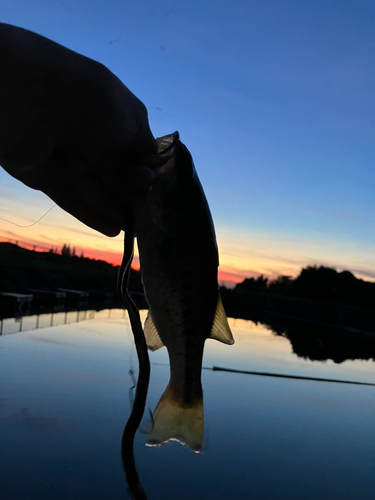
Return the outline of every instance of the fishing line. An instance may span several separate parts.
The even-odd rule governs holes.
[[[0,217],[0,220],[2,220],[21,228],[27,228],[31,227],[35,225],[47,215],[51,210],[57,206],[55,203],[54,205],[47,210],[40,218],[31,224],[27,225],[21,225],[5,218]]]
[[[133,407],[123,432],[121,447],[121,453],[123,466],[126,476],[129,489],[132,495],[135,500],[147,500],[147,496],[141,484],[134,457],[134,442],[135,434],[140,425],[144,412],[148,389],[150,373],[150,363],[148,355],[147,346],[138,309],[128,293],[128,283],[131,263],[133,259],[134,237],[134,228],[133,221],[129,221],[125,231],[124,250],[123,259],[119,270],[117,288],[119,296],[127,309],[132,330],[139,363],[139,371]]]

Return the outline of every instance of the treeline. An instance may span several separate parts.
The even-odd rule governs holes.
[[[229,317],[251,319],[255,316],[263,317],[262,321],[280,317],[298,320],[306,323],[369,332],[375,332],[375,283],[367,282],[357,278],[348,271],[338,272],[334,269],[321,266],[309,266],[301,270],[299,276],[294,279],[287,276],[281,276],[271,282],[264,277],[246,279],[233,289],[222,288],[221,293],[224,307]]]
[[[347,271],[338,272],[335,269],[322,266],[309,266],[302,269],[299,275],[294,279],[288,276],[280,276],[275,280],[271,281],[262,276],[255,279],[253,278],[246,279],[235,287],[233,291],[240,292],[254,292],[271,296],[278,296],[300,298],[304,298],[316,301],[328,301],[365,307],[375,308],[375,283],[356,278],[351,272]]]
[[[115,293],[119,266],[114,266],[104,261],[86,258],[82,255],[77,256],[68,245],[64,245],[61,254],[57,251],[43,252],[38,252],[26,249],[10,243],[0,243],[0,292],[26,293],[30,289],[38,289],[54,291],[60,288],[65,288],[85,291],[96,290],[106,292]],[[132,270],[130,276],[130,289],[141,292],[143,291],[139,272]]]
[[[334,269],[321,266],[308,266],[294,279],[287,276],[281,276],[271,281],[263,276],[246,279],[230,290],[222,286],[221,293],[227,316],[249,319],[258,314],[275,317],[280,316],[300,319],[308,322],[375,332],[375,284],[357,278],[348,271],[338,272]],[[59,288],[64,288],[85,291],[98,291],[116,293],[117,276],[119,267],[103,261],[86,258],[82,255],[77,256],[75,251],[68,245],[64,245],[63,251],[37,252],[8,243],[0,243],[0,292],[26,293],[30,289],[37,289],[55,291]],[[129,289],[142,295],[143,289],[139,272],[132,270],[130,277]],[[146,307],[144,300],[141,307]]]

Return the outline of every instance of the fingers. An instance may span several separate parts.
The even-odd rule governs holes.
[[[127,149],[128,154],[132,156],[137,163],[145,157],[153,154],[157,153],[158,149],[157,143],[150,129],[148,120],[147,111],[146,111],[144,116],[141,117],[140,129],[138,133],[133,140],[129,145]]]
[[[54,180],[48,187],[43,186],[43,191],[62,208],[88,226],[110,237],[115,236],[127,228],[131,213],[130,206],[133,198],[148,190],[155,175],[150,168],[143,167],[129,166],[119,163],[119,158],[114,156],[106,158],[105,162],[90,167],[85,158],[72,151],[59,157],[54,156],[53,161],[48,166],[51,171],[56,173]]]
[[[102,181],[102,185],[106,185],[108,188],[119,200],[130,205],[134,197],[136,197],[148,191],[155,177],[154,172],[149,168],[141,166],[135,166],[121,165],[114,169],[108,168],[110,169],[102,168],[98,174]]]

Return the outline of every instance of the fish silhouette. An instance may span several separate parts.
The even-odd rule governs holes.
[[[204,428],[201,374],[204,345],[207,338],[212,338],[228,344],[234,343],[220,297],[217,283],[218,252],[214,227],[209,207],[190,154],[176,133],[158,139],[159,153],[153,160],[157,164],[154,168],[155,178],[151,187],[145,197],[134,202],[133,211],[140,260],[142,279],[149,308],[144,330],[148,348],[154,351],[166,345],[170,361],[170,381],[153,414],[153,426],[148,438],[148,445],[157,445],[170,440],[177,440],[198,452],[202,445]]]

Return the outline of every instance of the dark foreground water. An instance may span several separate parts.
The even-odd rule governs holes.
[[[204,389],[205,435],[203,452],[198,455],[175,441],[157,448],[145,446],[147,436],[138,431],[135,443],[135,455],[140,478],[149,499],[286,499],[375,499],[375,387],[211,371],[212,366],[273,373],[375,383],[374,361],[315,362],[296,357],[287,338],[274,336],[266,327],[247,321],[233,320],[231,324],[236,341],[235,346],[224,346],[215,341],[207,341],[202,378]],[[129,370],[137,370],[136,356],[128,321],[119,312],[108,319],[104,311],[102,317],[77,323],[43,328],[0,337],[0,499],[38,500],[125,499],[129,498],[121,461],[121,435],[130,411],[133,381]],[[151,355],[152,369],[148,405],[153,410],[168,382],[169,374],[167,351],[163,349]],[[146,415],[142,425],[146,430],[151,420]]]

